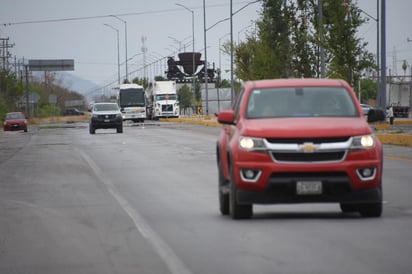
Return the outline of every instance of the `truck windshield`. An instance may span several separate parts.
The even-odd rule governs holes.
[[[339,87],[303,87],[301,88],[278,88],[256,89],[251,93],[248,101],[247,112],[247,118],[253,118],[294,117],[349,117],[360,116],[350,94],[346,89]]]
[[[123,108],[124,107],[144,107],[145,105],[145,99],[144,90],[142,89],[130,88],[132,89],[121,89],[119,92],[119,106]]]
[[[157,96],[156,94],[156,99],[157,101],[162,100],[176,100],[176,94],[158,94]]]

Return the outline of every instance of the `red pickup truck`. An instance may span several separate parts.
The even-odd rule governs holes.
[[[364,217],[380,217],[382,212],[382,146],[367,122],[354,92],[344,80],[320,79],[276,79],[245,82],[231,109],[222,111],[218,115],[218,120],[223,126],[217,144],[217,160],[219,179],[219,201],[221,214],[230,216],[234,219],[250,218],[253,214],[253,204],[304,203],[339,203],[342,212],[358,212]],[[367,115],[370,122],[380,119],[385,116],[375,109]]]

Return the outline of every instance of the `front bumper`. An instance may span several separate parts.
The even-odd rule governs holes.
[[[119,128],[123,126],[122,119],[123,118],[119,117],[115,119],[98,119],[92,118],[91,123],[90,121],[90,126],[94,128],[94,129],[98,129]]]
[[[262,192],[243,190],[237,190],[237,201],[241,204],[265,204],[288,203],[374,203],[382,201],[382,191],[380,186],[372,189],[362,190],[357,191],[352,188],[348,179],[338,175],[334,180],[330,178],[322,180],[322,194],[312,195],[298,195],[296,189],[297,181],[288,182],[284,181],[284,182],[273,179],[268,182],[266,189]],[[298,180],[305,179],[297,177]]]
[[[27,124],[13,123],[15,124],[10,124],[4,125],[3,129],[5,130],[3,131],[12,131],[27,130]]]
[[[253,158],[238,157],[233,163],[233,175],[238,190],[237,198],[239,203],[249,204],[253,203],[260,204],[283,203],[337,202],[379,202],[382,198],[381,182],[382,170],[382,163],[377,152],[372,150],[368,151],[349,152],[343,161],[319,163],[282,163],[274,162],[268,153],[255,153]],[[298,194],[297,187],[298,182],[320,182],[322,190],[321,193],[311,194],[306,195]],[[362,177],[362,171],[369,168],[368,176]],[[247,171],[254,176],[254,178],[249,178],[245,175]]]

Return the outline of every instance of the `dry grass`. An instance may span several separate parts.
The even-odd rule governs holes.
[[[89,114],[85,114],[87,115],[79,116],[60,116],[41,118],[32,118],[28,119],[28,124],[35,124],[54,123],[74,122],[79,122],[88,121],[90,116]]]

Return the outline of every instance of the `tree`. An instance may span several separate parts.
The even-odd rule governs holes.
[[[373,61],[373,55],[366,51],[367,43],[357,36],[357,30],[365,21],[360,16],[360,12],[355,3],[349,0],[324,0],[322,5],[323,11],[322,23],[320,25],[318,0],[264,0],[262,6],[261,19],[257,22],[258,34],[247,37],[245,41],[233,46],[234,50],[234,60],[236,68],[234,72],[239,79],[246,80],[274,78],[307,77],[319,77],[320,48],[325,49],[327,76],[331,78],[342,78],[354,86],[360,78],[361,71],[375,67]],[[224,46],[226,51],[230,53],[230,43]]]
[[[192,107],[194,102],[194,97],[189,86],[185,84],[178,90],[178,97],[180,108],[183,109],[184,113],[185,115],[186,113],[186,109]]]
[[[324,23],[325,35],[325,46],[328,53],[328,69],[327,76],[335,78],[343,78],[353,86],[359,81],[361,71],[368,68],[374,67],[373,55],[366,50],[367,43],[363,42],[361,38],[357,37],[357,29],[366,21],[360,17],[360,11],[355,4],[347,0],[343,2],[338,0],[329,0],[327,5],[324,5],[325,17]]]
[[[144,87],[145,88],[147,88],[149,83],[148,84],[148,80],[147,78],[143,78],[135,77],[132,81],[132,83],[140,85]]]
[[[292,68],[294,71],[293,76],[301,78],[302,77],[311,78],[316,77],[317,73],[316,39],[311,22],[310,22],[313,11],[313,7],[309,1],[301,0],[297,2],[297,6],[291,5],[291,11],[292,17],[290,18],[291,34],[291,42],[293,46],[292,49]]]
[[[369,104],[369,99],[375,99],[377,94],[376,88],[377,90],[376,84],[373,80],[369,79],[362,79],[360,83],[361,83],[361,102],[365,102],[365,103]]]
[[[159,75],[161,76],[155,76],[154,79],[156,81],[168,81],[168,79],[163,76]]]

